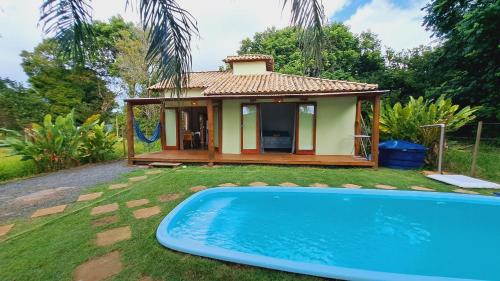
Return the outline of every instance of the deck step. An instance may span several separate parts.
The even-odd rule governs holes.
[[[177,163],[161,162],[153,162],[148,164],[150,165],[148,166],[155,167],[167,167],[171,168],[180,166],[183,163]]]

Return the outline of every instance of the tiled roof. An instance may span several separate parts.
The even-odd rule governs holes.
[[[242,62],[261,61],[265,61],[266,63],[266,67],[267,71],[273,71],[274,69],[274,59],[273,57],[269,55],[257,54],[246,54],[242,55],[228,56],[223,60],[226,63],[232,64],[234,62]]]
[[[222,77],[231,76],[231,72],[221,71],[205,71],[203,72],[191,72],[189,75],[187,88],[206,88],[210,86],[217,80]],[[150,90],[161,90],[173,88],[169,84],[168,86],[166,81],[158,83],[149,87]]]
[[[229,75],[217,81],[203,91],[203,95],[251,95],[294,94],[348,92],[365,91],[378,90],[378,84],[370,84],[336,80],[323,79],[294,75],[282,74],[271,72],[273,73],[248,75]]]

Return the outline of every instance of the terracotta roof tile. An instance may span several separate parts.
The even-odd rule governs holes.
[[[205,71],[203,72],[191,72],[188,77],[188,83],[187,88],[206,88],[210,86],[221,77],[230,76],[232,73],[225,71]],[[171,89],[173,86],[168,85],[167,81],[164,81],[153,85],[148,88],[151,90],[160,90]]]

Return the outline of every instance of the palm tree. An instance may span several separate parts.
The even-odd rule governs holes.
[[[156,70],[158,77],[163,80],[170,81],[176,90],[175,95],[180,96],[181,90],[187,81],[187,73],[191,71],[192,60],[190,44],[192,36],[198,36],[197,22],[191,14],[180,6],[175,0],[125,0],[126,7],[130,5],[139,12],[142,26],[148,33],[149,48],[147,52],[146,60],[149,66]],[[76,62],[83,62],[92,56],[94,51],[93,44],[94,37],[91,27],[92,22],[90,0],[44,0],[40,10],[40,22],[46,34],[53,34],[56,39],[62,42],[61,46],[64,46],[64,53],[71,56]],[[283,9],[291,5],[291,24],[301,30],[301,44],[305,57],[314,61],[318,70],[321,63],[321,57],[320,53],[323,34],[322,28],[325,18],[322,0],[284,0]]]

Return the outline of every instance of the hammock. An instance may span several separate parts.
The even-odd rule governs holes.
[[[137,120],[134,119],[134,127],[137,138],[141,141],[150,144],[148,143],[152,143],[156,141],[160,138],[160,134],[161,128],[160,122],[158,122],[158,123],[155,130],[152,135],[151,138],[148,139],[141,130]]]

